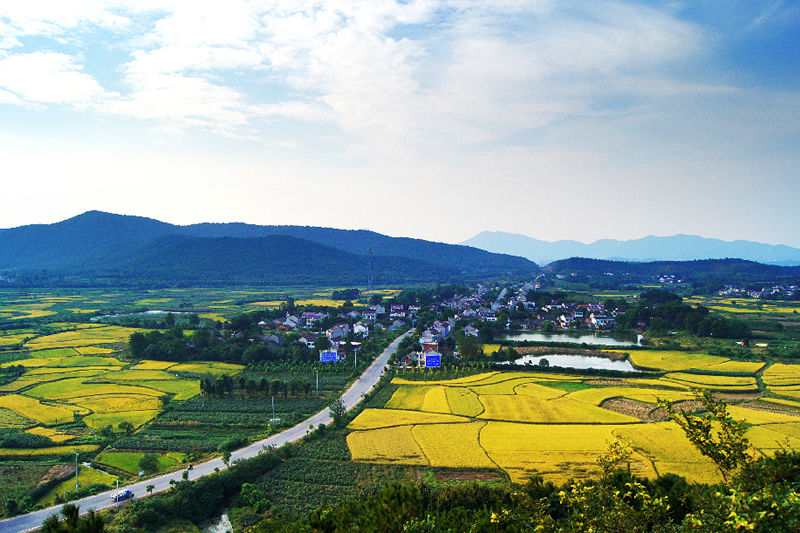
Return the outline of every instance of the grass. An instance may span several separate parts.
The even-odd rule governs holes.
[[[113,428],[118,428],[120,423],[125,422],[131,423],[134,427],[138,427],[148,422],[153,419],[159,414],[160,410],[141,410],[139,411],[96,413],[85,416],[83,420],[86,425],[96,430],[99,430],[109,425]]]
[[[138,475],[140,470],[139,465],[139,461],[144,457],[145,453],[138,452],[105,451],[95,457],[94,462],[99,464],[108,466],[127,473],[131,475]],[[168,454],[156,454],[158,458],[158,470],[159,472],[173,468],[181,464],[186,454],[176,453]]]
[[[84,489],[94,485],[103,485],[112,488],[117,479],[116,476],[79,465],[78,478],[78,485],[79,489]],[[70,477],[59,484],[39,500],[39,503],[45,506],[54,505],[57,495],[63,495],[67,493],[74,493],[75,489],[75,477]]]

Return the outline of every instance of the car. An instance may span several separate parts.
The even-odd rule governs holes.
[[[127,490],[120,491],[113,494],[111,496],[112,501],[117,502],[125,501],[125,500],[133,498],[134,494],[130,489],[125,489]]]

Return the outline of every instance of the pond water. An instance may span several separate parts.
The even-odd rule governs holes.
[[[528,355],[520,358],[509,364],[523,365],[538,365],[542,359],[547,359],[549,366],[554,366],[581,369],[595,369],[614,370],[632,372],[639,372],[627,359],[623,360],[613,360],[603,357],[578,355],[556,354],[548,355]]]
[[[189,314],[185,312],[178,312],[162,310],[150,310],[146,311],[136,312],[118,314],[104,315],[90,318],[90,321],[95,322],[107,319],[111,319],[125,317],[150,316],[173,314],[175,317],[182,315]]]
[[[583,343],[593,345],[624,346],[634,346],[638,345],[637,341],[631,340],[619,339],[606,335],[591,333],[576,334],[558,333],[544,333],[533,331],[506,335],[500,340],[513,341],[559,342],[578,343]]]

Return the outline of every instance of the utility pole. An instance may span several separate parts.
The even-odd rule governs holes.
[[[316,379],[316,395],[319,396],[319,373],[318,369],[315,369]]]
[[[272,403],[272,418],[274,421],[275,417],[274,398],[274,396],[271,397]]]
[[[78,480],[78,460],[79,452],[76,451],[74,452],[75,456],[75,491],[77,495],[79,483]]]

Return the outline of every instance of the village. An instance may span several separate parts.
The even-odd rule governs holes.
[[[337,311],[330,308],[288,311],[278,318],[261,320],[257,325],[262,332],[249,340],[275,349],[295,343],[314,353],[321,364],[340,363],[351,357],[357,358],[362,342],[377,331],[399,331],[415,329],[413,350],[402,350],[397,363],[402,367],[439,368],[445,357],[460,358],[458,349],[464,339],[473,338],[475,342],[490,342],[506,334],[529,331],[551,332],[577,329],[606,330],[615,328],[618,308],[608,309],[600,302],[582,303],[565,302],[561,298],[551,299],[549,293],[536,293],[537,283],[529,282],[514,288],[489,288],[479,283],[471,292],[434,300],[425,305],[419,303],[403,304],[392,298],[356,307],[349,301]]]

